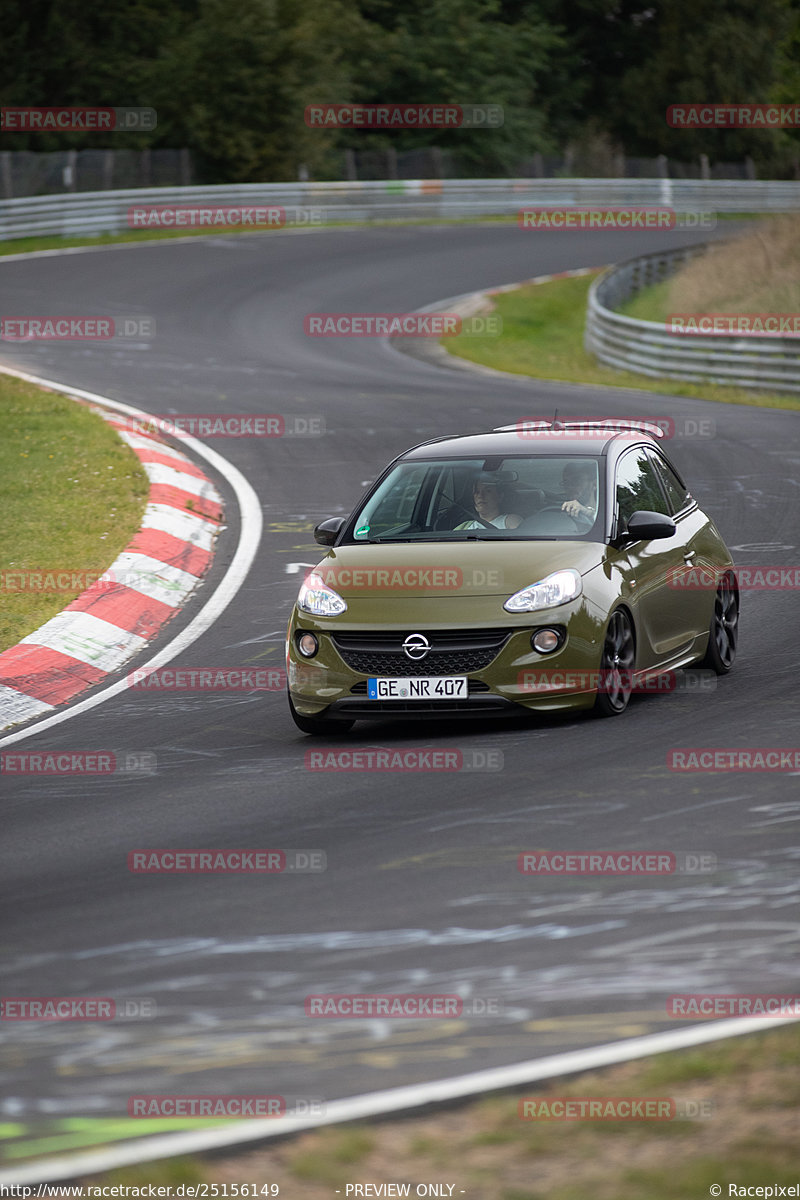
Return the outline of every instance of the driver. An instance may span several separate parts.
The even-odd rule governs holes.
[[[522,522],[521,515],[500,511],[506,506],[504,491],[495,479],[480,474],[473,483],[473,503],[477,514],[482,520],[466,521],[456,526],[456,530],[485,529],[485,522],[502,529],[514,529]]]
[[[562,510],[583,523],[590,525],[594,523],[597,511],[597,470],[594,463],[573,463],[566,463],[562,473],[562,489],[567,498],[561,505]]]

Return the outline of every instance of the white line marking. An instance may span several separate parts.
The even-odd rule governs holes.
[[[500,1090],[643,1058],[652,1055],[797,1022],[798,1018],[745,1018],[708,1022],[683,1029],[647,1035],[498,1068],[492,1068],[442,1080],[359,1095],[327,1103],[325,1114],[300,1118],[285,1117],[275,1121],[266,1129],[264,1120],[240,1121],[236,1126],[160,1135],[139,1139],[135,1143],[13,1167],[0,1172],[0,1185],[19,1185],[77,1178],[165,1157],[198,1153],[249,1142],[266,1142],[272,1138],[347,1121],[369,1119],[381,1114],[402,1112],[432,1103],[450,1102],[494,1090]]]
[[[244,582],[258,550],[262,528],[261,502],[254,489],[238,469],[224,457],[195,438],[185,437],[184,441],[188,450],[206,460],[233,488],[241,515],[241,528],[239,540],[233,559],[222,580],[190,624],[149,661],[139,665],[154,669],[167,664],[190,646],[210,628],[235,597]],[[128,678],[123,678],[92,696],[66,709],[0,739],[0,746],[8,745],[33,736],[84,712],[129,689]],[[151,415],[133,406],[93,393],[6,367],[0,367],[0,371],[56,391],[98,403],[122,413],[146,420]]]

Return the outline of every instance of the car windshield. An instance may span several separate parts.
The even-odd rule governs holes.
[[[498,539],[600,539],[602,520],[602,474],[597,457],[547,455],[503,458],[416,460],[398,463],[375,488],[357,514],[345,540],[351,542]]]

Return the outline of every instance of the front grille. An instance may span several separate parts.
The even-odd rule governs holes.
[[[402,650],[402,644],[410,631],[394,633],[338,633],[332,636],[332,642],[345,663],[352,669],[366,675],[385,675],[398,677],[427,676],[441,676],[469,673],[482,670],[489,666],[503,647],[513,631],[507,629],[467,630],[423,632],[431,644],[431,649],[421,661],[410,660]]]

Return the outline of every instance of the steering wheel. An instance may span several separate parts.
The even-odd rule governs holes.
[[[563,513],[564,516],[568,516],[578,526],[578,518],[570,513],[566,512],[561,505],[550,505],[537,510],[538,511],[532,515],[537,517],[543,513],[554,512]]]

